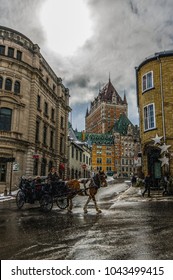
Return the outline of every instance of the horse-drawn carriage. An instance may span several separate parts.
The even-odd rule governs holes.
[[[106,177],[103,171],[102,173],[96,174],[96,179],[94,180],[90,178],[86,178],[81,180],[75,180],[77,179],[71,180],[66,182],[61,180],[56,182],[49,182],[47,177],[43,177],[31,178],[21,177],[19,185],[19,190],[16,196],[16,202],[18,209],[21,209],[25,203],[33,204],[39,202],[41,210],[45,212],[50,212],[55,202],[60,209],[64,209],[68,207],[68,211],[72,211],[72,199],[77,195],[88,195],[88,200],[84,207],[84,211],[86,212],[87,205],[91,199],[94,201],[95,207],[98,212],[100,212],[95,199],[95,195],[97,191],[100,186],[107,186]]]
[[[25,203],[34,204],[38,202],[39,202],[41,210],[45,212],[47,212],[51,211],[54,202],[56,202],[57,206],[62,209],[65,209],[68,205],[67,195],[64,190],[64,182],[57,182],[56,184],[52,185],[47,181],[47,177],[45,176],[34,178],[27,178],[23,176],[20,180],[19,186],[19,190],[17,193],[16,198],[16,202],[18,209],[21,209],[24,205]]]

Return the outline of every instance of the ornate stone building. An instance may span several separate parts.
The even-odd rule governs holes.
[[[24,174],[29,176],[36,175],[46,175],[53,164],[66,176],[67,171],[68,151],[67,153],[68,131],[68,115],[70,110],[69,103],[69,90],[62,84],[62,80],[54,72],[41,54],[39,46],[22,34],[14,30],[0,26],[0,190],[7,188],[9,191],[13,185],[17,183],[19,177]]]
[[[140,133],[142,149],[143,169],[144,173],[150,172],[154,180],[159,180],[165,171],[171,173],[173,176],[173,162],[172,158],[173,152],[173,84],[173,51],[166,51],[162,52],[156,53],[143,61],[136,69],[137,92],[137,96],[140,120]]]
[[[103,88],[93,102],[91,102],[90,110],[87,110],[85,120],[85,126],[86,132],[91,133],[105,133],[110,131],[114,125],[115,121],[119,118],[121,113],[125,113],[127,116],[128,112],[128,106],[125,94],[124,93],[124,97],[123,101],[122,99],[117,92],[109,79],[109,81]]]
[[[109,81],[103,88],[99,93],[99,94],[91,104],[90,110],[87,110],[86,115],[86,133],[84,133],[87,140],[92,146],[92,169],[99,170],[103,170],[109,174],[116,174],[121,177],[130,177],[133,173],[137,173],[137,167],[139,166],[139,162],[138,153],[140,150],[139,131],[138,127],[133,125],[130,121],[127,116],[128,112],[128,105],[125,93],[123,101],[117,92],[109,79]]]

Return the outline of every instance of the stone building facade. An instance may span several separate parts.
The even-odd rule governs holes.
[[[44,58],[41,53],[38,45],[33,43],[29,38],[15,30],[0,26],[0,190],[5,188],[10,190],[13,185],[17,184],[19,177],[24,174],[28,176],[39,175],[46,175],[52,165],[56,166],[59,171],[60,167],[64,177],[67,172],[68,152],[68,115],[70,111],[69,102],[69,90],[62,84],[62,80],[56,75]]]
[[[140,133],[142,149],[142,161],[143,170],[145,174],[149,172],[157,182],[166,171],[173,175],[173,161],[172,157],[173,153],[173,85],[173,51],[166,51],[157,53],[146,59],[136,68],[137,96],[140,120]]]

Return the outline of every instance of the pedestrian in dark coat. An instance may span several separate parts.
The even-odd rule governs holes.
[[[60,178],[57,172],[56,171],[55,167],[52,167],[48,175],[48,182],[51,183],[57,182],[61,179]]]
[[[148,173],[145,178],[144,181],[145,185],[145,189],[142,194],[143,198],[145,194],[147,191],[148,193],[148,197],[150,197],[150,190],[152,183],[152,181],[151,174]]]

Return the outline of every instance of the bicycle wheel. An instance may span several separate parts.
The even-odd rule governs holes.
[[[69,203],[68,199],[65,197],[58,197],[57,199],[56,197],[56,202],[57,206],[61,209],[64,209],[68,207]]]
[[[48,212],[52,210],[53,205],[53,201],[52,196],[51,196],[47,194],[46,194],[42,196],[40,200],[40,206],[42,211],[44,212]]]
[[[19,190],[17,193],[16,198],[16,204],[19,210],[20,209],[23,207],[23,206],[25,202],[25,195],[23,191]]]

